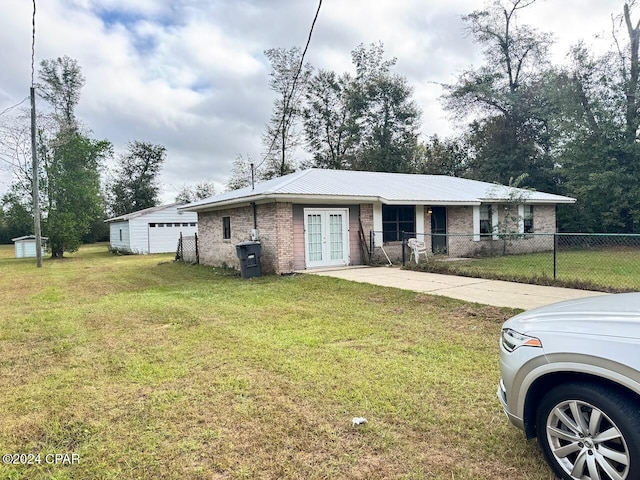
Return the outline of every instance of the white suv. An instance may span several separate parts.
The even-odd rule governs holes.
[[[498,390],[498,397],[509,420],[524,431],[528,439],[536,437],[550,466],[559,477],[568,480],[640,480],[640,293],[601,296],[563,302],[521,313],[504,323],[500,343],[500,360],[501,378]]]

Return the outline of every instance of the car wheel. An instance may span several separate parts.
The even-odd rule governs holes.
[[[596,385],[580,383],[571,383],[558,386],[548,392],[542,400],[538,409],[536,422],[538,442],[549,464],[558,476],[566,480],[626,480],[640,478],[640,417],[639,406],[613,390]]]

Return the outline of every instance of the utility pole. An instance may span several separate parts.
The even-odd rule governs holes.
[[[35,39],[35,27],[36,1],[33,0],[33,12],[32,23],[33,27],[32,40],[31,86],[30,90],[31,110],[31,142],[33,179],[32,184],[33,209],[34,219],[34,232],[36,243],[36,258],[37,268],[42,268],[42,246],[40,216],[39,191],[39,168],[36,147],[36,121],[35,98],[34,75]]]
[[[36,243],[36,258],[37,268],[42,268],[42,246],[41,233],[40,216],[39,193],[39,177],[38,173],[39,169],[36,148],[36,124],[35,101],[35,90],[32,86],[30,90],[31,100],[31,139],[32,161],[33,177],[32,188],[34,223],[34,232]]]

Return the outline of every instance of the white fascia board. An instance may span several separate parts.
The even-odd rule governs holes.
[[[270,197],[270,195],[260,194],[259,195],[237,198],[216,202],[208,203],[200,205],[186,205],[177,209],[180,211],[199,212],[223,209],[233,207],[241,207],[249,205],[254,202],[258,202],[266,199]]]
[[[530,199],[532,198],[523,199],[522,203],[529,204],[574,204],[577,200],[574,198],[568,197],[564,197],[564,199]],[[478,199],[483,203],[507,203],[509,199],[503,199],[492,197]]]
[[[411,205],[434,206],[470,206],[479,205],[482,203],[479,201],[445,201],[423,200],[396,200],[380,199],[380,203],[387,205]]]
[[[322,204],[351,204],[376,203],[388,205],[412,205],[435,206],[473,206],[480,205],[481,201],[442,201],[409,199],[405,200],[391,200],[375,196],[352,196],[301,194],[281,194],[268,193],[262,194],[254,195],[197,205],[186,205],[178,208],[179,211],[187,211],[198,212],[218,210],[233,207],[241,207],[249,205],[252,203],[263,203],[273,201],[284,201],[293,203]]]
[[[364,196],[318,195],[308,194],[304,195],[298,194],[278,194],[269,196],[277,201],[284,201],[292,203],[323,204],[334,204],[338,205],[349,204],[366,204],[380,202],[380,197],[374,196]]]
[[[180,207],[179,211],[191,211],[196,212],[211,211],[229,208],[237,208],[249,205],[253,203],[259,204],[263,203],[276,202],[304,203],[309,204],[333,204],[340,205],[356,203],[375,203],[380,202],[380,197],[350,196],[322,195],[279,194],[268,193],[242,197],[205,204]]]

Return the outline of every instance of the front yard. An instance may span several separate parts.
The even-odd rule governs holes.
[[[103,245],[88,247],[62,261],[47,260],[39,271],[32,260],[13,260],[11,247],[0,247],[0,300],[3,312],[0,322],[0,453],[42,454],[40,465],[0,465],[0,478],[17,479],[388,479],[553,479],[534,442],[527,442],[520,432],[508,425],[495,396],[498,377],[497,348],[500,325],[513,311],[316,276],[266,277],[245,281],[227,271],[171,263],[172,256],[111,256]],[[45,462],[46,454],[75,454],[73,464]],[[367,417],[368,424],[352,428],[352,417]]]

